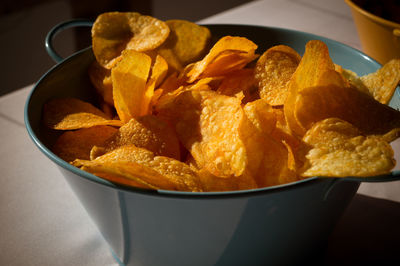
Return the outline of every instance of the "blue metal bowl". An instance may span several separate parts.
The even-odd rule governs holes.
[[[41,123],[41,114],[43,103],[54,97],[76,97],[91,102],[93,98],[87,68],[94,58],[90,47],[63,60],[44,75],[37,83],[27,100],[25,110],[25,122],[29,135],[37,146],[59,169],[109,244],[116,258],[121,264],[136,265],[284,265],[308,261],[322,251],[333,228],[358,189],[360,183],[352,181],[338,182],[313,178],[279,186],[245,191],[194,193],[159,190],[155,191],[123,187],[109,182],[72,166],[52,153],[49,148],[56,138],[58,134],[43,127]],[[308,41],[314,39],[322,40],[327,44],[334,62],[361,75],[377,70],[380,66],[377,62],[359,51],[338,42],[318,36],[302,32],[284,29],[244,25],[207,25],[216,39],[225,35],[245,36],[259,45],[259,54],[272,45],[283,44],[289,45],[302,54]],[[397,108],[399,99],[397,91],[391,104]]]

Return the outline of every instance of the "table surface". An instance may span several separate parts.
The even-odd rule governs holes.
[[[46,158],[35,146],[29,137],[24,125],[23,112],[25,101],[33,85],[0,97],[0,129],[1,151],[0,167],[1,177],[0,210],[2,214],[0,221],[0,265],[118,265],[113,258],[107,244],[63,178],[57,167]],[[373,184],[362,184],[357,194],[332,234],[323,260],[325,265],[351,264],[356,265],[375,263],[381,265],[382,261],[396,261],[396,265],[400,265],[399,245],[400,233],[399,226],[400,216],[400,182]],[[251,2],[199,21],[201,23],[218,23],[251,24],[288,28],[313,33],[342,42],[357,49],[361,49],[357,33],[349,9],[342,0],[324,0],[320,1],[302,0],[266,0]],[[394,148],[397,156],[400,145],[396,141]]]

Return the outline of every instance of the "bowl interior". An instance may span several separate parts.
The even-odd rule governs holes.
[[[25,108],[25,122],[29,135],[41,151],[48,157],[58,165],[74,173],[83,177],[102,184],[115,187],[115,185],[109,182],[72,166],[59,158],[51,152],[50,148],[60,132],[55,132],[44,127],[41,123],[42,105],[51,98],[74,97],[90,102],[95,103],[94,90],[90,82],[87,72],[88,67],[94,59],[94,57],[90,47],[89,47],[69,57],[58,64],[46,73],[37,83],[27,100]],[[380,66],[377,62],[361,52],[350,47],[332,40],[308,33],[285,29],[264,27],[260,26],[238,25],[207,25],[211,31],[214,41],[225,35],[240,36],[247,37],[259,46],[258,53],[261,54],[268,48],[274,45],[283,44],[287,45],[293,48],[301,54],[304,53],[305,45],[308,41],[317,39],[325,42],[329,48],[330,54],[334,62],[361,75],[376,71]],[[398,93],[396,92],[392,105],[398,106]],[[261,191],[273,189],[272,187],[260,189]],[[293,186],[293,184],[287,184],[279,187]],[[211,194],[228,194],[227,193],[208,193]],[[237,194],[243,192],[227,192]],[[185,194],[180,192],[170,192],[172,193]],[[303,183],[306,181],[302,181],[298,183]]]

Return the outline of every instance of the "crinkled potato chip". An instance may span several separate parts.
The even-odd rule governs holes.
[[[222,52],[210,62],[198,78],[212,77],[215,76],[223,76],[245,67],[249,63],[255,60],[259,56],[252,53],[247,53],[240,51],[231,50],[227,50]]]
[[[368,88],[373,97],[378,101],[386,105],[390,100],[396,88],[400,81],[400,59],[393,59],[385,64],[385,65],[375,72],[364,76],[360,77],[360,79],[364,85]]]
[[[180,158],[180,144],[175,132],[171,127],[171,126],[161,119],[152,115],[145,116],[139,117],[136,119],[132,118],[129,122],[119,128],[117,132],[103,143],[100,144],[93,148],[91,154],[90,158],[93,159],[117,148],[127,145],[134,145],[138,147],[147,149],[157,155],[170,157],[179,160]]]
[[[150,168],[135,162],[119,161],[107,161],[103,162],[91,161],[76,160],[73,164],[80,167],[84,171],[94,174],[112,182],[124,185],[129,185],[141,188],[150,189],[162,189],[176,190],[176,186],[172,182],[156,171]]]
[[[174,90],[168,93],[163,94],[158,100],[158,101],[155,106],[155,109],[159,111],[159,110],[164,109],[170,104],[173,104],[173,101],[181,94],[186,91],[195,90],[211,90],[210,83],[220,80],[219,76],[214,78],[206,78],[198,80],[197,82],[189,85],[183,86],[181,86]]]
[[[225,62],[229,61],[235,65],[239,64],[234,59],[241,59],[240,65],[244,65],[249,62],[255,59],[255,51],[258,46],[254,43],[246,38],[234,36],[225,36],[218,40],[216,44],[212,47],[208,54],[200,61],[196,62],[194,65],[190,66],[190,69],[186,75],[189,83],[193,82],[197,79],[200,78],[203,72],[207,71],[207,66],[214,62],[214,69],[218,72],[220,66],[221,67],[226,68],[221,60],[217,61],[218,57],[222,58]],[[211,75],[209,72],[208,76],[214,75],[218,75],[221,73],[214,73],[212,71]],[[228,72],[226,71],[220,71],[223,72]]]
[[[311,148],[306,156],[307,162],[302,172],[302,176],[332,176],[336,177],[355,176],[371,176],[385,174],[389,172],[395,165],[392,148],[382,136],[372,135],[368,136],[357,134],[358,129],[349,123],[336,118],[328,118],[317,123],[306,133],[303,139]]]
[[[221,82],[216,91],[221,94],[229,96],[234,96],[239,93],[243,92],[244,98],[242,102],[245,103],[250,102],[258,98],[256,82],[254,78],[254,70],[251,68],[243,68],[245,69],[240,69],[225,75]]]
[[[258,187],[251,175],[247,172],[238,177],[232,176],[228,178],[222,178],[214,175],[204,169],[198,170],[198,175],[201,183],[205,191],[214,191],[212,192],[221,191],[230,191],[241,190],[254,189]]]
[[[300,62],[301,56],[291,47],[284,45],[278,45],[270,48],[266,51],[263,54],[257,61],[255,69],[255,77],[258,83],[260,97],[267,100],[269,104],[274,106],[279,105],[283,105],[286,99],[288,92],[288,83]]]
[[[282,184],[284,179],[285,183],[298,180],[296,173],[289,169],[288,157],[289,153],[285,145],[281,142],[276,141],[270,134],[274,127],[277,119],[274,117],[272,112],[262,112],[263,100],[262,99],[257,101],[256,105],[253,103],[248,103],[244,108],[246,117],[241,124],[241,136],[245,145],[246,150],[249,163],[247,168],[254,178],[258,186],[262,187]],[[264,126],[260,124],[266,122]]]
[[[161,45],[167,38],[170,31],[168,25],[164,22],[153,17],[140,14],[136,12],[107,12],[98,16],[92,27],[92,46],[93,52],[98,62],[103,66],[110,69],[116,63],[117,59],[124,50],[132,50],[142,52],[152,50]]]
[[[112,69],[111,73],[113,85],[113,93],[114,105],[121,120],[125,123],[131,119],[146,114],[151,98],[149,100],[146,95],[147,87],[146,85],[148,77],[150,73],[151,63],[151,59],[148,55],[131,50],[127,50],[122,54],[122,58],[118,64]]]
[[[160,110],[168,117],[171,118],[171,123],[174,125],[179,138],[183,144],[190,152],[200,167],[207,169],[210,173],[220,177],[238,176],[242,175],[247,164],[246,151],[238,133],[241,122],[244,116],[240,100],[234,97],[230,97],[222,95],[210,90],[190,90],[182,93],[165,109]]]
[[[100,125],[121,126],[122,124],[120,120],[112,120],[102,111],[91,104],[74,98],[62,98],[60,99],[55,99],[51,100],[44,105],[43,112],[43,117],[42,119],[45,125],[50,128],[60,130],[71,130],[83,128],[87,128]]]
[[[248,103],[243,108],[247,117],[258,130],[263,133],[267,134],[271,134],[274,130],[276,128],[277,118],[273,109],[271,105],[269,105],[267,101],[263,99],[259,99]]]
[[[187,191],[202,191],[201,184],[197,175],[188,165],[175,159],[162,156],[155,156],[151,151],[131,145],[125,145],[111,151],[90,161],[86,160],[75,160],[72,164],[92,173],[101,172],[108,174],[115,174],[124,176],[124,177],[133,179],[136,177],[153,186],[162,189],[167,189]],[[118,165],[116,174],[112,171]],[[94,165],[95,169],[90,168]],[[155,173],[147,175],[151,172]],[[142,173],[146,174],[144,177]],[[102,170],[104,166],[105,170]]]
[[[116,128],[108,126],[95,126],[93,127],[80,129],[73,131],[68,131],[63,133],[56,141],[52,148],[53,152],[62,159],[68,162],[71,162],[76,159],[83,159],[87,160],[90,159],[90,152],[93,146],[98,145],[102,145],[106,139],[110,138],[114,134],[118,131]]]
[[[396,88],[400,81],[400,59],[393,59],[387,63],[375,72],[359,77],[354,71],[346,69],[341,68],[339,72],[348,82],[352,86],[376,99],[378,101],[384,104],[388,104],[394,93]]]
[[[400,127],[400,112],[386,105],[380,103],[368,95],[352,87],[347,87],[331,85],[332,86],[322,86],[310,87],[300,92],[296,102],[295,111],[296,118],[299,124],[304,128],[309,129],[317,122],[324,119],[335,117],[346,121],[352,124],[361,130],[365,134],[384,134],[395,128]]]
[[[170,33],[167,39],[157,50],[161,55],[165,55],[168,62],[172,61],[172,66],[176,65],[180,68],[175,67],[176,70],[181,70],[183,66],[198,60],[204,55],[209,47],[209,45],[211,38],[211,33],[207,27],[201,26],[189,21],[183,20],[169,20],[165,22],[170,27]]]
[[[329,55],[328,47],[321,41],[317,40],[313,40],[306,43],[305,52],[295,72],[292,76],[288,84],[288,94],[284,104],[284,111],[288,126],[293,133],[299,136],[303,136],[306,130],[306,129],[299,124],[295,117],[295,112],[294,108],[297,100],[298,93],[303,90],[310,87],[318,86],[322,75],[329,70],[335,70],[335,67]]]
[[[155,61],[154,59],[152,64],[151,71],[150,80],[153,80],[155,84],[155,87],[158,87],[163,81],[167,74],[168,70],[168,64],[166,60],[160,55],[156,55]]]

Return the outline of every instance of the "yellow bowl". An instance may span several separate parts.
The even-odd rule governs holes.
[[[378,61],[379,63],[384,64],[394,58],[400,58],[400,24],[379,17],[368,12],[357,5],[350,0],[345,0],[346,4],[350,7],[352,14],[358,33],[361,43],[363,51],[370,56]]]

